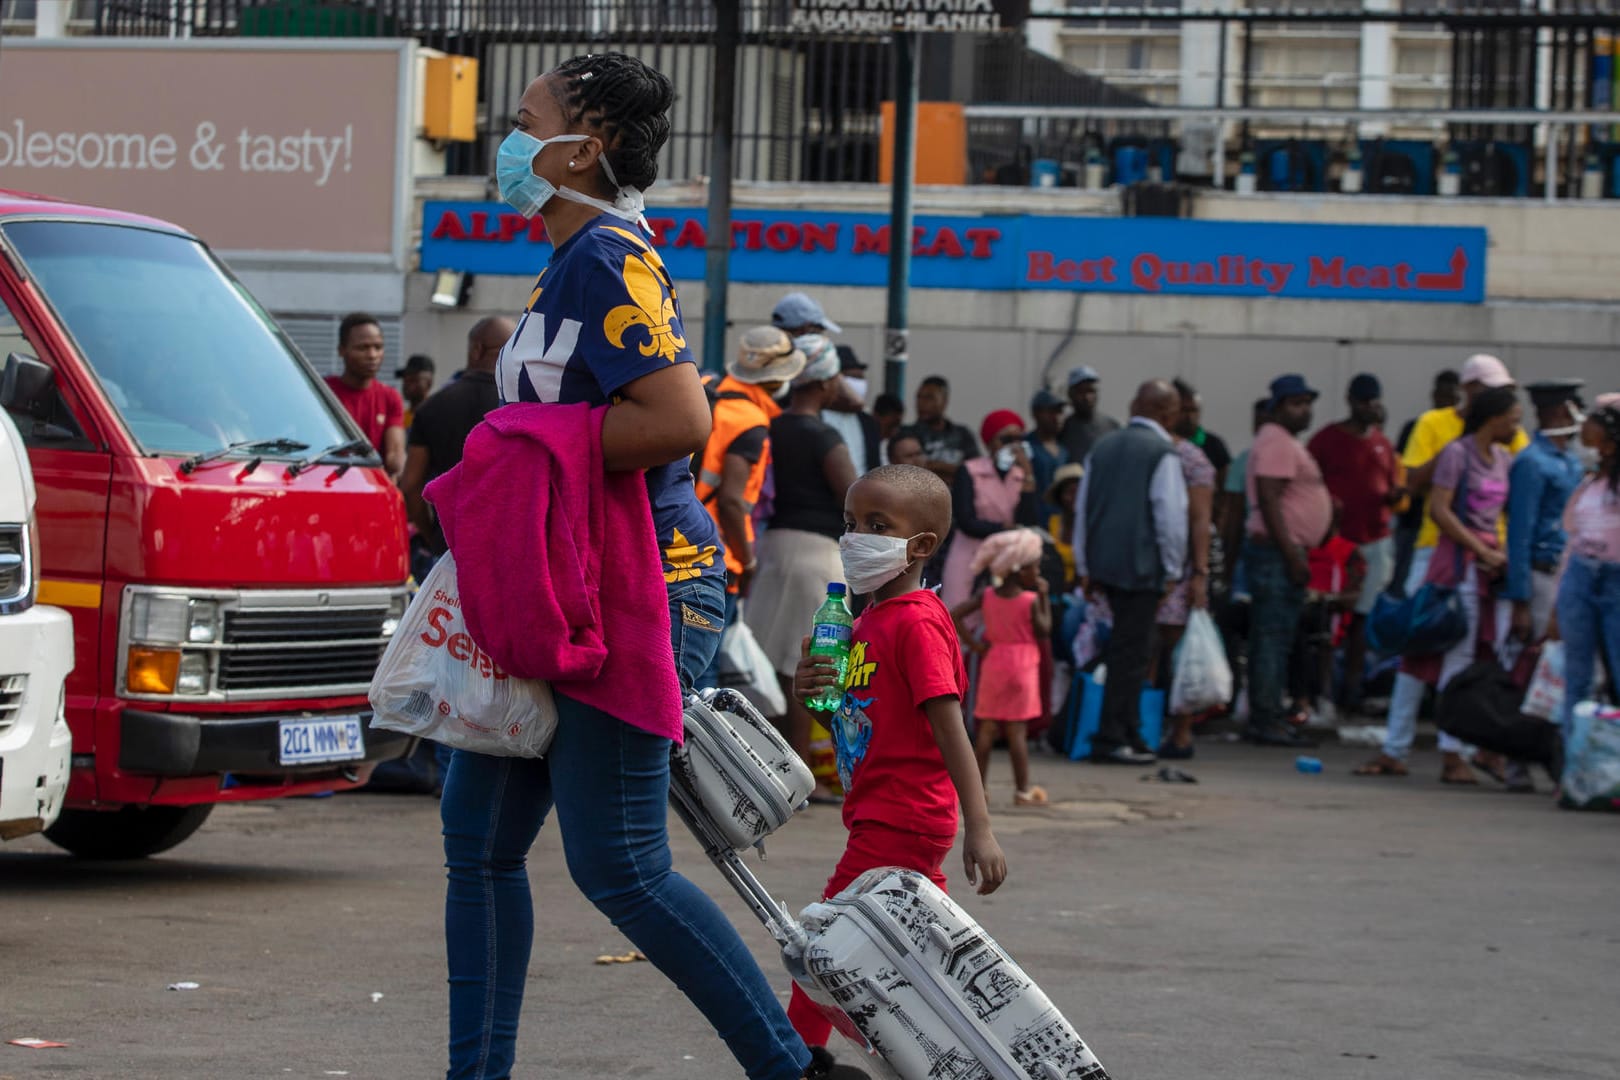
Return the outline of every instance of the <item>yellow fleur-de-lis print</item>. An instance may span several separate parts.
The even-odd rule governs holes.
[[[624,335],[630,327],[638,325],[646,328],[649,340],[638,347],[643,356],[661,356],[672,364],[687,343],[673,326],[675,315],[673,299],[666,296],[659,277],[639,256],[629,255],[624,260],[623,281],[633,303],[616,307],[609,311],[604,321],[603,330],[608,341],[617,348],[624,348]]]
[[[700,578],[705,569],[714,568],[718,550],[715,545],[693,545],[678,528],[672,530],[671,544],[664,550],[664,559],[669,568],[664,574],[667,585]]]

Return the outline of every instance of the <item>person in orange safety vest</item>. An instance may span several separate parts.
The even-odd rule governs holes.
[[[713,425],[696,472],[696,494],[717,522],[724,544],[727,569],[726,627],[736,622],[739,601],[747,595],[749,582],[757,568],[752,513],[763,489],[770,462],[769,427],[782,410],[776,398],[805,367],[806,358],[784,331],[772,326],[759,326],[744,333],[738,355],[727,365],[727,374],[714,389]],[[697,684],[701,688],[717,685],[718,657]]]

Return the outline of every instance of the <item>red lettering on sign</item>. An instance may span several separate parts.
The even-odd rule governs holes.
[[[732,226],[733,236],[733,249],[737,247],[740,239],[743,250],[754,251],[762,250],[763,245],[763,222],[734,222]]]
[[[1131,266],[1131,279],[1133,284],[1144,291],[1151,292],[1161,291],[1161,286],[1158,279],[1163,270],[1162,260],[1150,253],[1144,253],[1133,258]]]
[[[499,240],[503,243],[509,243],[517,236],[525,231],[529,226],[529,221],[517,213],[509,213],[500,215],[500,227]]]
[[[1026,280],[1034,282],[1043,282],[1052,280],[1056,276],[1054,255],[1050,252],[1042,251],[1033,251],[1029,253]]]
[[[797,226],[787,222],[777,222],[768,226],[764,231],[765,244],[774,252],[786,252],[791,251],[799,246],[801,233]]]
[[[465,240],[467,237],[459,217],[454,211],[448,210],[442,213],[439,221],[431,233],[431,239]]]
[[[671,218],[649,218],[647,223],[653,233],[652,242],[654,247],[665,247],[669,242],[669,233],[675,229],[677,222]]]
[[[543,244],[549,242],[543,218],[537,214],[529,221],[528,242]]]
[[[470,214],[472,228],[470,238],[474,240],[489,240],[496,239],[496,234],[489,232],[489,213],[482,211],[475,211]]]
[[[942,226],[936,233],[932,243],[924,245],[920,240],[914,248],[914,254],[921,257],[945,256],[951,258],[965,258],[967,253],[953,229]],[[919,237],[923,230],[919,229]]]
[[[875,229],[867,225],[856,223],[855,228],[855,235],[853,253],[857,255],[870,253],[884,255],[888,255],[890,240],[888,226],[881,226]]]
[[[803,251],[812,253],[818,246],[829,252],[837,252],[838,223],[819,224],[804,222],[801,227],[803,238]]]
[[[691,247],[702,248],[706,246],[706,232],[703,225],[695,219],[690,219],[682,226],[674,244],[675,248],[684,248]]]
[[[1001,239],[1002,233],[998,228],[969,228],[963,232],[971,245],[971,256],[975,259],[989,259],[992,255],[989,245]]]

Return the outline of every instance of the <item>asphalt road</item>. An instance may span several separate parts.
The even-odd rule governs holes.
[[[965,903],[1063,1007],[1116,1079],[1360,1078],[1615,1080],[1620,1070],[1614,1039],[1620,974],[1620,818],[1556,812],[1545,798],[1439,787],[1437,758],[1421,755],[1409,780],[1363,780],[1346,775],[1358,752],[1327,750],[1325,775],[1297,774],[1291,754],[1217,744],[1189,766],[1200,785],[1140,783],[1140,773],[1036,759],[1037,777],[1058,801],[1046,810],[997,812],[1012,877],[998,895]],[[442,875],[436,804],[431,798],[362,795],[220,808],[200,834],[166,856],[131,864],[79,864],[35,838],[0,848],[0,1079],[177,1080],[264,1077],[430,1078],[443,1075]],[[647,964],[596,966],[595,956],[626,951],[624,940],[572,890],[554,833],[545,833],[530,864],[540,921],[517,1075],[582,1080],[628,1077],[721,1080],[742,1075],[695,1011]],[[814,898],[843,845],[837,812],[816,808],[779,833],[758,873],[794,907]],[[770,972],[779,973],[768,939],[679,830],[676,862],[723,901]],[[29,1035],[71,1043],[67,1049],[25,1050],[2,1041]],[[999,808],[1011,802],[1004,759],[997,758],[992,797]],[[192,992],[165,989],[180,980],[201,984]]]

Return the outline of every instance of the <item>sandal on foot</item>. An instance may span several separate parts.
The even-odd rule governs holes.
[[[1014,797],[1014,806],[1037,806],[1046,805],[1049,801],[1047,792],[1037,784],[1026,791],[1016,791]]]
[[[1383,776],[1404,777],[1408,775],[1408,770],[1405,764],[1397,759],[1382,754],[1377,757],[1365,763],[1353,770],[1353,775],[1360,776]]]

